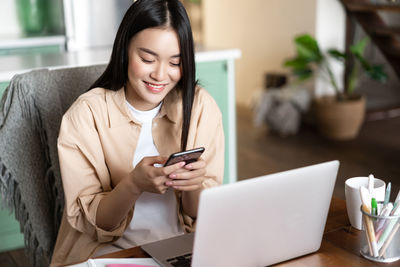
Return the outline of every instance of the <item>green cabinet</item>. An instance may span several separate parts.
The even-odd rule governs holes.
[[[4,91],[5,91],[6,87],[8,86],[9,82],[0,82],[0,100],[2,96]]]
[[[217,103],[222,113],[223,119],[223,123],[225,138],[225,155],[224,178],[224,183],[229,183],[229,178],[231,175],[231,171],[228,164],[230,155],[233,155],[230,153],[229,140],[230,136],[229,133],[229,107],[228,102],[229,98],[227,97],[228,89],[228,84],[227,61],[212,61],[210,62],[205,62],[197,63],[196,68],[196,75],[200,86],[206,89],[213,97]]]
[[[240,57],[240,51],[236,51],[232,50],[227,54],[214,53],[212,57],[202,57],[196,58],[196,72],[200,86],[204,87],[215,99],[222,113],[225,138],[225,155],[224,176],[223,180],[224,184],[232,183],[237,181],[237,166],[236,143],[236,108],[235,85],[235,78],[234,59]]]
[[[17,222],[13,213],[10,214],[7,209],[0,208],[0,251],[1,252],[18,248],[24,247],[24,236],[20,231],[20,227],[18,222]]]

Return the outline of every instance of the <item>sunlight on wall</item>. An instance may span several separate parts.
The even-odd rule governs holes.
[[[252,0],[248,1],[238,0],[203,0],[203,41],[206,46],[220,48],[239,48],[242,52],[242,57],[236,61],[236,98],[238,104],[247,104],[251,95],[263,86],[264,73],[271,71],[287,71],[282,65],[285,58],[291,57],[294,53],[293,36],[303,33],[315,34],[316,0],[302,0],[298,1],[288,0]]]

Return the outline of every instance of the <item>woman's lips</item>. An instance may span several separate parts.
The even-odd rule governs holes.
[[[144,83],[148,90],[154,93],[158,93],[164,90],[164,88],[168,85],[166,84],[157,84],[151,83],[144,81]]]

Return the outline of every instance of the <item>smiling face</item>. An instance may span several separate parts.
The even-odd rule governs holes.
[[[142,110],[149,110],[157,106],[164,98],[177,84],[181,78],[180,50],[178,37],[175,31],[170,28],[149,28],[139,32],[131,39],[129,47],[128,79],[126,87],[126,98],[129,103],[137,109]]]

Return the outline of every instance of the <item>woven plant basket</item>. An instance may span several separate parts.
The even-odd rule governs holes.
[[[365,103],[366,105],[365,97],[361,96],[356,98],[338,102],[334,96],[324,96],[313,100],[313,107],[315,116],[318,126],[320,132],[326,137],[333,140],[350,140],[357,137],[365,116]]]

